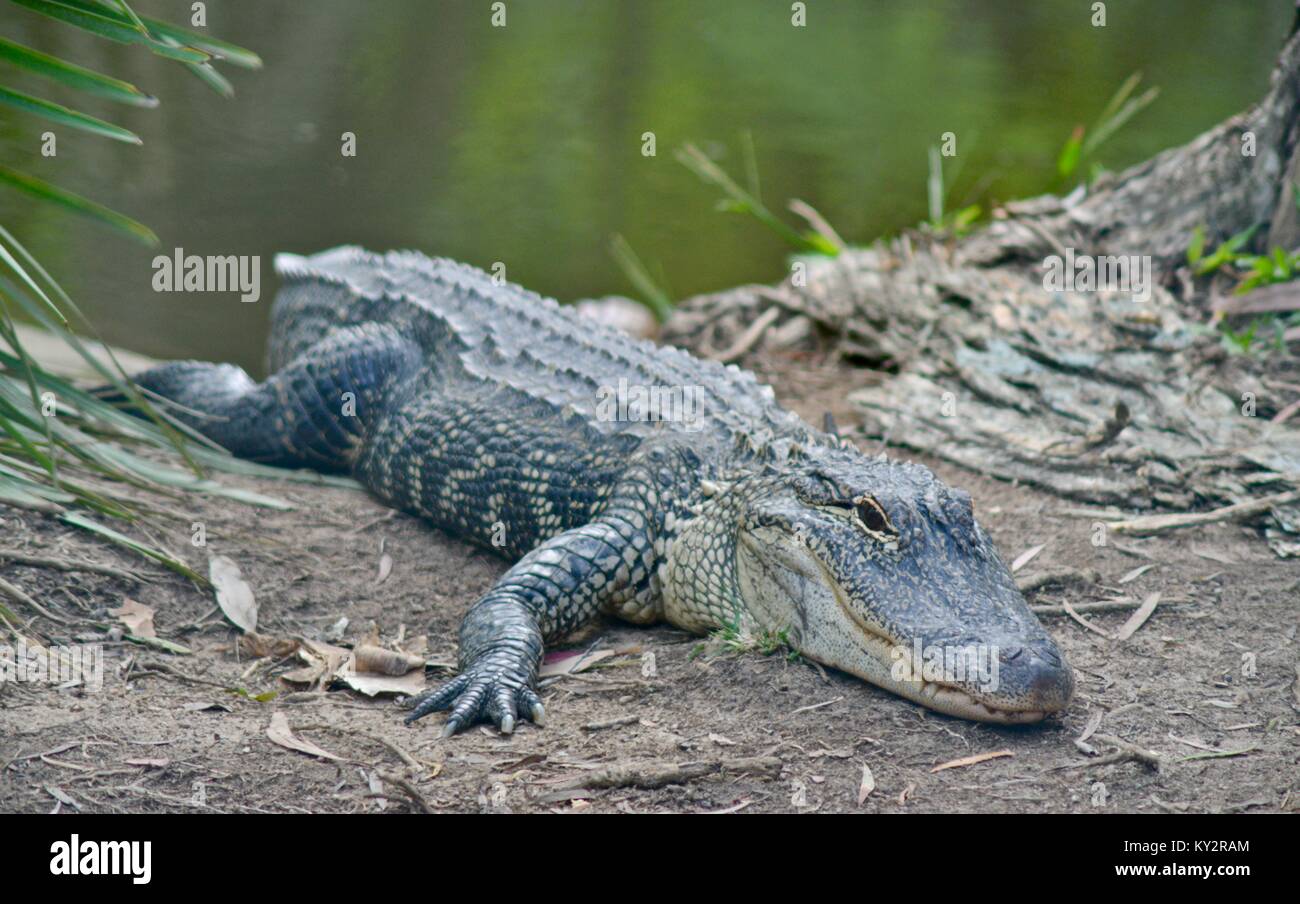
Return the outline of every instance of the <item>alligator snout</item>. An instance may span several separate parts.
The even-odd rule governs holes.
[[[1024,696],[1022,708],[1050,713],[1059,712],[1066,708],[1074,693],[1074,678],[1073,671],[1055,646],[1036,648],[1014,646],[1001,650],[1000,657],[1004,683],[1009,683]]]

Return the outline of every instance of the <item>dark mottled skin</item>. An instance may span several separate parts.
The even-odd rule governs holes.
[[[410,718],[449,708],[448,733],[485,718],[509,732],[520,714],[538,721],[544,715],[535,680],[543,647],[604,612],[642,623],[666,619],[696,632],[724,625],[792,631],[791,643],[816,657],[820,649],[797,598],[790,612],[767,613],[746,599],[737,576],[737,535],[747,529],[803,532],[844,588],[883,609],[921,613],[926,627],[983,638],[994,628],[990,610],[1042,661],[1060,660],[970,514],[969,498],[940,484],[925,468],[866,457],[782,409],[752,375],[633,339],[583,320],[553,302],[467,266],[410,253],[379,255],[344,247],[308,258],[281,255],[276,264],[286,283],[274,303],[268,379],[257,385],[236,367],[189,362],[166,364],[139,377],[140,384],[201,414],[186,417],[205,434],[243,458],[350,473],[384,501],[511,558],[516,564],[468,611],[460,630],[460,675],[420,700]],[[689,387],[700,395],[701,422],[602,419],[597,402],[622,379],[635,385]],[[850,529],[852,496],[869,490],[892,521],[885,545]],[[927,581],[950,582],[953,559],[979,566],[957,595],[936,593]],[[902,581],[854,574],[883,565],[904,572]],[[975,628],[955,617],[975,613]]]

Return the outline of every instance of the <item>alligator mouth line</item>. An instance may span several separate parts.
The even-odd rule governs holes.
[[[942,713],[980,721],[1008,724],[1034,723],[1043,720],[1048,714],[1046,710],[1017,709],[999,706],[980,699],[961,688],[948,683],[932,681],[922,677],[918,680],[901,682],[867,679],[884,688]],[[813,556],[831,587],[837,604],[844,615],[864,633],[863,651],[886,667],[886,674],[890,674],[895,651],[900,651],[908,666],[909,674],[921,676],[921,672],[912,661],[912,654],[908,648],[859,617],[848,604],[842,589],[819,558]]]

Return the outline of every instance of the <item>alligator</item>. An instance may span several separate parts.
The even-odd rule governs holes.
[[[1074,673],[1027,605],[963,491],[948,487],[923,466],[865,454],[831,429],[816,429],[776,403],[773,391],[749,373],[602,327],[553,301],[464,264],[411,252],[374,253],[345,246],[311,256],[277,255],[276,268],[284,283],[273,304],[267,379],[258,383],[235,365],[185,361],[163,364],[137,376],[138,385],[173,403],[175,416],[239,457],[350,474],[381,500],[510,559],[515,564],[468,610],[459,629],[459,670],[454,678],[414,699],[407,721],[449,709],[444,735],[487,721],[509,734],[521,718],[542,725],[545,712],[537,681],[542,650],[604,613],[640,624],[664,621],[692,632],[733,631],[750,638],[779,638],[800,655],[866,680],[941,713],[993,723],[1031,723],[1065,709],[1073,693]],[[983,653],[985,668],[974,668],[971,653]]]

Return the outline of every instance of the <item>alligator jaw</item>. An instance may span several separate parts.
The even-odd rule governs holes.
[[[824,579],[832,589],[837,605],[844,616],[860,630],[861,649],[880,667],[880,672],[868,671],[855,674],[867,681],[926,707],[945,714],[974,721],[1003,724],[1029,724],[1041,721],[1050,713],[1043,709],[1013,709],[982,700],[954,685],[925,679],[896,681],[891,676],[900,658],[904,660],[910,674],[921,674],[907,645],[891,638],[878,627],[865,623],[848,604],[843,591],[823,564]]]

